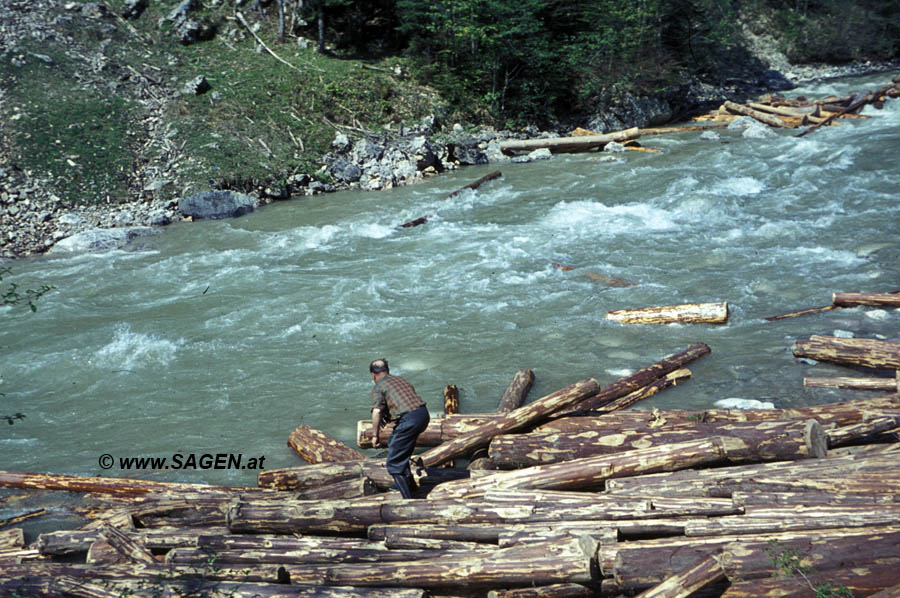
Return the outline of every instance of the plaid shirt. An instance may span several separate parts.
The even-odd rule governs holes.
[[[372,410],[379,408],[388,420],[396,420],[403,414],[425,404],[408,381],[401,377],[392,375],[388,373],[377,382],[372,391]]]

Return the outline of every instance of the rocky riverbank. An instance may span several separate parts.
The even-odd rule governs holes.
[[[210,193],[171,193],[181,163],[191,158],[175,150],[159,123],[166,106],[187,92],[166,83],[108,68],[103,47],[77,46],[78,59],[93,67],[80,78],[82,84],[98,89],[113,85],[117,93],[133,97],[145,110],[141,131],[127,132],[140,137],[145,148],[164,147],[160,156],[136,155],[127,198],[111,197],[108,189],[96,189],[96,196],[106,199],[87,206],[59,196],[59,180],[12,163],[6,149],[8,139],[0,139],[0,259],[22,257],[57,250],[103,250],[120,245],[175,221],[233,216],[275,201],[348,189],[372,191],[412,184],[462,166],[510,161],[499,149],[504,139],[563,136],[577,126],[603,132],[635,126],[648,127],[680,119],[726,100],[790,88],[793,84],[814,79],[841,77],[897,68],[897,64],[879,65],[868,63],[840,66],[792,65],[777,50],[773,41],[747,32],[748,48],[755,60],[729,81],[712,82],[695,79],[663,95],[644,97],[610,91],[594,113],[567,120],[552,131],[540,131],[533,127],[514,132],[442,122],[438,116],[430,116],[413,125],[387,125],[373,132],[338,125],[330,150],[321,157],[319,171],[294,173],[278,183],[231,189],[224,180],[211,182]],[[53,57],[29,50],[25,40],[70,42],[59,32],[78,24],[78,19],[96,19],[109,34],[127,29],[127,23],[97,3],[66,5],[67,12],[50,19],[47,0],[5,3],[0,9],[0,46],[0,59],[18,69],[30,61],[55,62]],[[22,117],[26,110],[7,101],[10,95],[0,88],[0,115],[10,123]],[[227,173],[239,179],[242,173]]]

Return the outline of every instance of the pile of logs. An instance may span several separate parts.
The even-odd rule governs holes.
[[[206,596],[223,598],[484,596],[510,598],[642,595],[660,597],[699,595],[728,597],[814,596],[816,584],[847,587],[856,596],[896,597],[900,591],[900,439],[900,394],[794,409],[637,411],[626,407],[691,377],[685,366],[711,352],[707,345],[695,344],[605,386],[589,378],[530,402],[525,401],[535,375],[529,370],[518,371],[495,413],[436,416],[418,441],[424,450],[414,458],[419,500],[401,500],[381,462],[306,425],[296,429],[288,441],[308,465],[260,472],[258,488],[236,488],[122,479],[0,472],[0,487],[83,492],[92,500],[78,511],[89,522],[78,529],[43,532],[27,544],[21,528],[0,528],[0,595],[81,598]],[[361,450],[372,446],[371,422],[363,420],[358,425]],[[456,411],[455,387],[447,389],[447,411]],[[439,467],[473,458],[468,470]]]
[[[728,123],[740,116],[748,116],[771,127],[790,129],[805,126],[811,126],[797,136],[803,136],[822,126],[835,125],[837,119],[856,118],[868,118],[859,114],[865,106],[870,105],[880,110],[887,99],[900,97],[900,77],[895,77],[890,84],[876,90],[861,90],[844,97],[830,96],[816,100],[809,100],[805,97],[787,98],[778,95],[766,94],[755,101],[742,104],[726,100],[717,110],[693,119],[702,122],[723,122]]]
[[[579,128],[566,137],[511,140],[501,142],[500,147],[502,152],[512,155],[529,152],[539,149],[548,149],[554,153],[584,152],[601,149],[611,142],[622,144],[628,150],[658,153],[660,150],[639,146],[637,139],[648,136],[723,128],[740,116],[747,116],[770,127],[789,129],[807,127],[796,136],[801,137],[823,126],[840,124],[837,119],[863,119],[869,117],[859,114],[867,104],[881,110],[886,100],[900,97],[900,77],[894,77],[891,83],[875,90],[861,90],[844,97],[830,96],[812,101],[804,97],[788,98],[768,93],[754,101],[743,103],[725,101],[717,110],[693,118],[695,122],[715,124],[687,126],[649,128],[641,129],[637,127],[606,133],[600,133]]]

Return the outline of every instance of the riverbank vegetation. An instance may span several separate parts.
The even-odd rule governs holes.
[[[63,204],[100,203],[171,198],[212,187],[248,190],[274,186],[299,173],[328,178],[317,170],[337,131],[386,136],[433,114],[441,122],[513,128],[573,123],[630,94],[668,94],[693,81],[756,80],[763,65],[749,54],[743,37],[747,30],[771,36],[793,62],[895,59],[900,41],[900,3],[869,0],[841,3],[831,0],[666,1],[466,0],[350,2],[346,0],[162,1],[111,0],[104,2],[20,3],[10,9],[0,76],[4,89],[0,135],[4,143],[3,168],[38,183],[26,187]],[[210,91],[185,86],[203,76]]]

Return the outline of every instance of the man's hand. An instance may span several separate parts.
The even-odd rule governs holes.
[[[376,408],[372,412],[372,443],[374,448],[379,448],[382,446],[379,438],[382,419],[382,414],[380,409]]]

